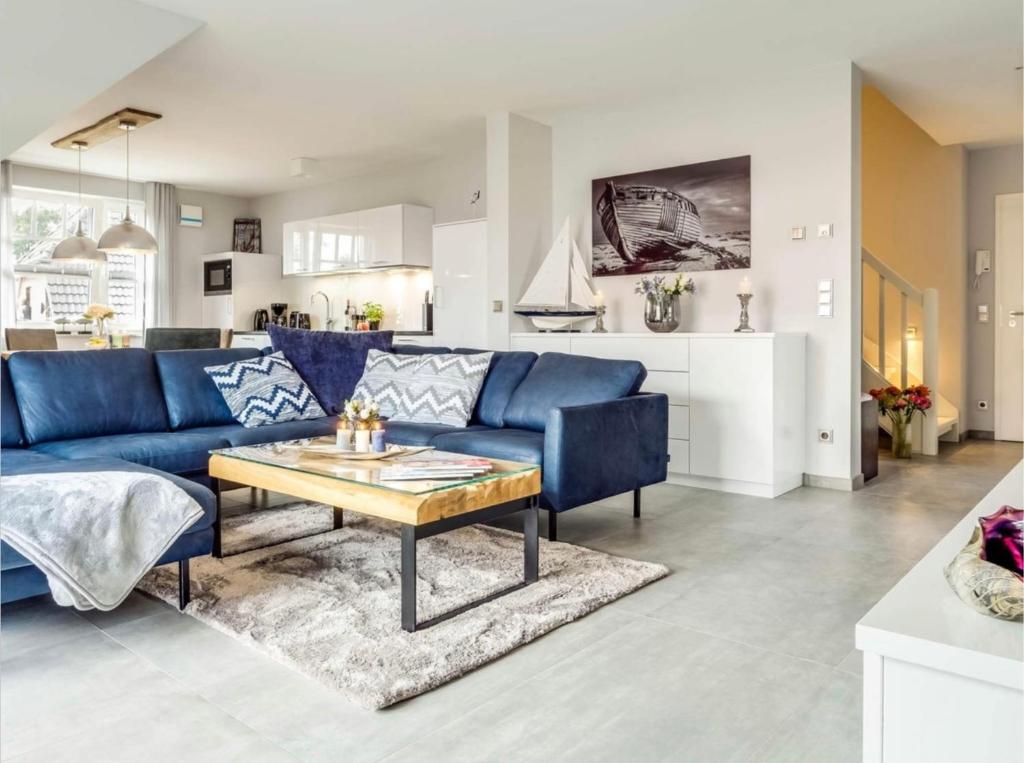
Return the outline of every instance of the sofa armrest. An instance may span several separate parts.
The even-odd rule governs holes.
[[[545,503],[560,511],[664,481],[667,475],[668,397],[663,394],[639,394],[600,403],[554,409],[548,415],[545,432],[543,464],[543,487]]]

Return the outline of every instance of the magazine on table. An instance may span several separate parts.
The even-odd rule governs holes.
[[[493,465],[488,459],[469,457],[460,457],[436,452],[427,454],[419,454],[415,459],[409,458],[391,462],[395,464],[381,469],[379,477],[383,480],[409,480],[464,479],[484,474],[493,470]]]

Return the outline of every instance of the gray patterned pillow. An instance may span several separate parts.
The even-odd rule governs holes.
[[[319,418],[327,415],[305,383],[281,352],[253,359],[204,368],[221,393],[235,419],[244,426],[248,428],[294,420]]]
[[[471,416],[490,363],[493,353],[459,354],[399,355],[369,350],[362,377],[356,386],[353,397],[357,399],[371,398],[378,403],[382,417],[399,421],[443,424],[458,427],[465,427]]]

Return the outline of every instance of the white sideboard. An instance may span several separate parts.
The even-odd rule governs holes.
[[[856,625],[856,645],[863,653],[863,760],[872,762],[923,761],[934,763],[973,761],[1019,761],[1024,737],[1024,629],[1020,623],[998,620],[976,612],[960,601],[944,579],[943,569],[969,539],[980,516],[991,514],[1004,505],[1021,506],[1024,501],[1024,466],[1019,464],[887,594]]]
[[[559,334],[513,333],[510,344],[512,349],[641,361],[649,372],[642,391],[665,393],[669,399],[669,482],[773,498],[802,485],[804,472],[805,338],[803,334],[759,333],[698,334],[564,333]]]

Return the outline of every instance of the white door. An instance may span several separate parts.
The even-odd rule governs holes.
[[[434,342],[441,346],[485,349],[487,345],[487,234],[486,219],[434,226],[433,239],[434,321]]]
[[[996,196],[996,221],[995,278],[996,299],[995,378],[995,438],[1001,440],[1024,441],[1024,194],[1007,194]]]

